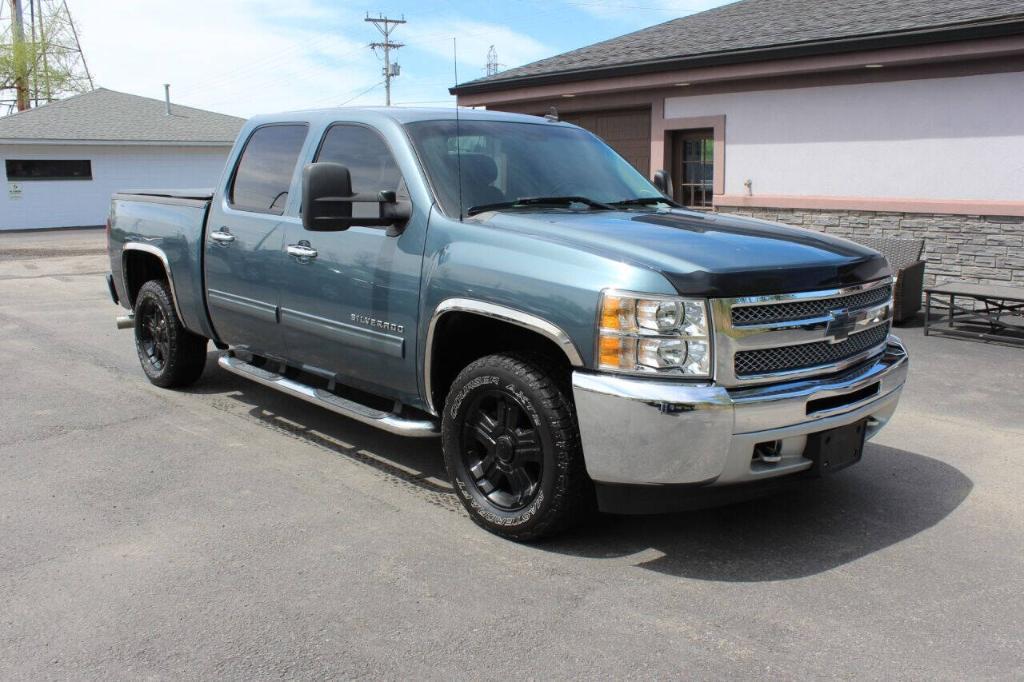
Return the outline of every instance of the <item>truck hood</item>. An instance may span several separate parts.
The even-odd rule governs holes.
[[[681,294],[711,297],[733,297],[811,291],[862,283],[891,274],[884,257],[868,248],[843,239],[800,228],[732,215],[679,210],[639,211],[580,211],[548,210],[483,213],[472,219],[492,227],[574,246],[607,256],[652,268],[662,273]]]

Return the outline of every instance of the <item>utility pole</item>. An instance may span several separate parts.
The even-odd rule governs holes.
[[[496,50],[494,45],[491,45],[487,54],[486,75],[488,76],[492,76],[497,74],[499,70],[499,65]]]
[[[19,112],[29,108],[28,85],[28,74],[24,71],[27,67],[27,55],[24,50],[25,44],[24,19],[21,0],[10,0],[10,4],[12,15],[13,43],[14,47],[13,54],[16,73],[14,82],[16,94],[16,107]]]
[[[384,64],[383,71],[386,95],[386,106],[391,106],[391,79],[400,74],[400,64],[391,64],[390,57],[390,50],[401,48],[405,44],[392,42],[390,38],[395,26],[406,23],[404,16],[400,19],[391,19],[379,14],[377,18],[370,17],[368,13],[364,21],[374,24],[383,36],[383,42],[374,42],[369,45],[371,49],[383,48]]]
[[[32,87],[30,95],[33,107],[39,107],[39,86],[38,88],[39,79],[37,71],[37,66],[38,60],[34,58],[32,73]],[[37,45],[36,27],[35,6],[34,0],[29,0],[29,8],[31,32],[31,40],[33,46]],[[40,23],[40,31],[43,29]]]

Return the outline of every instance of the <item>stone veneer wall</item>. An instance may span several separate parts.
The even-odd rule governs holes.
[[[925,285],[954,280],[962,280],[987,284],[1024,286],[1024,218],[854,211],[719,207],[720,211],[775,221],[837,235],[855,241],[861,236],[925,239]]]

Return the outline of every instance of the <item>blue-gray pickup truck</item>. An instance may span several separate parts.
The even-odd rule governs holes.
[[[125,192],[114,195],[108,224],[112,298],[127,310],[117,324],[132,329],[143,371],[159,387],[181,387],[199,380],[212,341],[223,369],[359,421],[407,437],[439,437],[454,490],[478,525],[509,538],[528,541],[567,528],[595,509],[623,513],[679,509],[747,496],[833,472],[860,460],[864,443],[892,417],[906,378],[908,354],[892,334],[892,275],[883,257],[868,248],[811,231],[711,212],[685,210],[666,197],[663,172],[650,182],[592,133],[548,118],[469,110],[333,109],[256,117],[244,125],[216,189]]]

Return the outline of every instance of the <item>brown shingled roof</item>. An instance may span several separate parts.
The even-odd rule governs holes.
[[[744,0],[674,20],[508,70],[495,75],[460,84],[451,90],[453,94],[489,91],[562,80],[574,80],[712,64],[760,60],[808,54],[925,43],[994,35],[1024,34],[1024,0]]]

